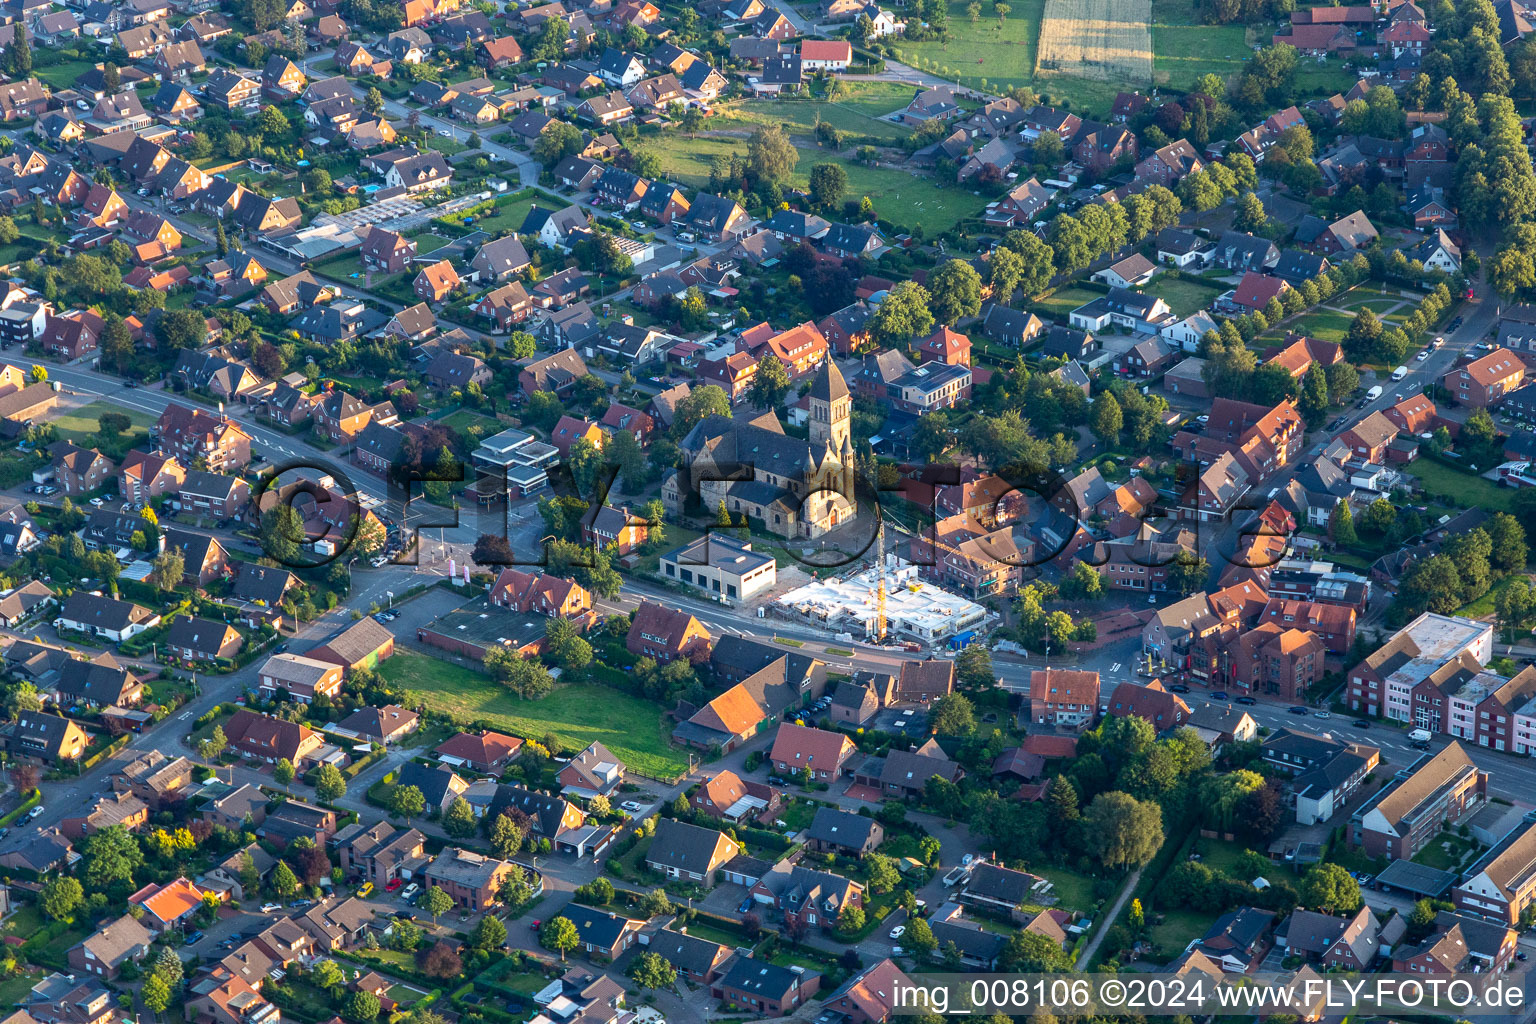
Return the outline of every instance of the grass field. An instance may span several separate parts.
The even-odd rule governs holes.
[[[1070,311],[1104,296],[1102,292],[1082,287],[1068,287],[1059,290],[1044,298],[1038,299],[1032,304],[1040,311],[1048,312],[1051,318],[1065,320]]]
[[[62,62],[45,67],[37,66],[34,71],[36,77],[50,84],[56,89],[71,89],[82,76],[96,67],[95,61],[87,60],[76,60]]]
[[[1193,279],[1165,277],[1148,286],[1147,291],[1164,299],[1177,317],[1183,318],[1209,306],[1225,289],[1219,286]]]
[[[1152,0],[1153,81],[1159,86],[1190,87],[1203,74],[1214,73],[1225,78],[1237,72],[1251,52],[1247,44],[1247,30],[1241,25],[1214,26],[1201,24],[1193,8],[1192,0]]]
[[[71,412],[58,415],[50,420],[62,437],[83,447],[99,446],[109,457],[118,458],[148,436],[149,428],[156,420],[152,416],[103,401],[96,401]],[[108,412],[125,414],[132,422],[130,429],[110,440],[98,437],[99,427],[98,420],[101,415]]]
[[[882,120],[881,116],[903,107],[909,102],[914,91],[913,87],[893,82],[852,82],[844,85],[844,91],[835,102],[814,98],[775,99],[745,99],[722,104],[709,124],[712,129],[728,129],[736,126],[747,127],[763,124],[779,124],[792,134],[811,135],[818,118],[844,133],[872,136],[882,141],[897,142],[910,135],[910,128]]]
[[[1090,911],[1095,907],[1096,901],[1093,896],[1094,880],[1089,877],[1069,870],[1050,867],[1035,869],[1035,873],[1049,880],[1053,885],[1052,895],[1057,896],[1063,908]]]
[[[459,409],[448,415],[437,419],[441,424],[460,433],[464,433],[473,427],[481,427],[481,436],[488,436],[499,431],[501,427],[500,423],[495,419],[467,409]]]
[[[651,775],[670,777],[688,769],[688,757],[670,747],[661,713],[654,704],[597,684],[565,684],[540,701],[525,701],[498,687],[489,677],[478,671],[415,653],[398,653],[380,668],[383,676],[409,690],[412,699],[466,722],[482,720],[518,736],[537,738],[551,731],[570,747],[581,747],[600,740],[632,769]]]
[[[1189,942],[1203,935],[1211,926],[1214,917],[1196,911],[1180,909],[1166,912],[1161,923],[1150,927],[1149,932],[1151,940],[1164,956],[1172,958],[1183,952]]]
[[[1347,333],[1353,319],[1351,315],[1330,310],[1315,310],[1286,325],[1288,330],[1326,341],[1341,342]]]
[[[1497,511],[1507,511],[1512,491],[1474,474],[1457,470],[1427,458],[1422,458],[1406,465],[1407,472],[1417,478],[1427,493],[1444,498],[1450,504],[1460,507],[1478,506]]]
[[[496,213],[486,216],[477,216],[473,227],[494,236],[503,231],[515,231],[520,227],[531,209],[538,204],[533,197],[497,205]]]
[[[1039,30],[1045,11],[1045,0],[1017,0],[1001,25],[996,17],[983,17],[972,25],[967,15],[968,0],[950,2],[948,14],[949,42],[897,42],[893,48],[899,60],[925,70],[933,71],[967,86],[976,87],[986,83],[999,88],[1034,82]]]
[[[1150,84],[1153,68],[1153,45],[1150,27],[1152,19],[1151,0],[1047,0],[1038,42],[1037,73],[1069,71],[1090,79],[1127,84]]]
[[[872,167],[843,160],[809,145],[799,147],[800,159],[788,184],[806,189],[811,168],[821,162],[841,163],[848,175],[848,198],[855,200],[868,196],[873,200],[877,215],[908,228],[919,225],[930,234],[951,229],[959,220],[980,216],[988,200],[961,187],[938,184],[935,180],[888,167]],[[704,187],[708,182],[711,163],[715,156],[746,155],[747,138],[703,137],[692,139],[675,134],[652,139],[645,144],[659,156],[667,177],[681,185]]]

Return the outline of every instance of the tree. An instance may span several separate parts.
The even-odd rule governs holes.
[[[403,817],[408,821],[413,817],[422,813],[425,808],[425,800],[421,790],[413,785],[396,786],[390,797],[389,805],[392,813]]]
[[[311,970],[310,979],[316,986],[334,996],[340,990],[346,985],[346,976],[339,966],[332,960],[327,959],[320,962]]]
[[[206,761],[216,761],[223,753],[227,747],[227,739],[221,725],[215,725],[210,735],[198,743],[198,753]]]
[[[732,409],[731,400],[723,388],[718,385],[711,384],[694,389],[676,405],[671,433],[674,439],[682,439],[702,420],[711,416],[731,417]]]
[[[1018,288],[1027,296],[1037,295],[1050,285],[1055,273],[1054,253],[1050,246],[1031,231],[1018,229],[1008,233],[1003,239],[1002,247],[1018,254],[1021,262],[1021,275],[1018,281]],[[1041,139],[1055,136],[1050,132],[1042,134]]]
[[[867,322],[870,333],[878,341],[889,344],[904,343],[920,336],[926,336],[932,329],[935,319],[930,311],[929,294],[923,286],[911,281],[903,281],[890,290],[886,298]]]
[[[1313,866],[1302,879],[1300,897],[1303,905],[1325,914],[1352,913],[1360,908],[1362,899],[1358,883],[1343,866],[1330,863],[1320,863]]]
[[[906,930],[902,937],[902,945],[911,951],[920,960],[930,954],[937,946],[936,940],[927,921],[919,917],[914,917],[909,919],[906,925]]]
[[[80,883],[70,876],[52,875],[44,884],[40,895],[39,904],[44,913],[51,919],[57,921],[63,920],[71,916],[84,900],[84,891]]]
[[[370,992],[360,990],[353,993],[346,1006],[345,1013],[346,1018],[356,1024],[370,1024],[377,1019],[381,1006],[380,1002],[377,996]]]
[[[1491,545],[1489,559],[1492,569],[1505,573],[1524,570],[1528,559],[1528,548],[1525,530],[1514,517],[1506,513],[1497,513],[1482,527],[1489,537]]]
[[[757,127],[748,141],[748,169],[762,183],[777,183],[786,179],[798,161],[799,155],[781,124],[770,124]]]
[[[326,804],[334,804],[347,793],[346,779],[334,764],[324,763],[315,771],[313,782],[317,799]]]
[[[629,977],[643,988],[649,990],[670,988],[675,982],[677,977],[676,968],[658,953],[648,951],[642,953],[632,962],[628,972]]]
[[[523,841],[523,831],[511,817],[505,814],[498,814],[491,826],[489,838],[493,853],[500,859],[508,860],[521,848]]]
[[[1032,932],[1018,931],[1011,935],[999,961],[999,969],[1011,972],[1040,973],[1057,973],[1073,970],[1072,958],[1063,951],[1060,945],[1044,935]]]
[[[1126,793],[1112,791],[1098,795],[1084,813],[1084,837],[1090,848],[1104,864],[1112,869],[1131,869],[1147,864],[1162,844],[1164,836],[1161,810],[1155,802],[1138,800]]]
[[[292,762],[285,758],[280,758],[274,768],[274,779],[279,785],[286,786],[292,783],[295,776],[295,770]]]
[[[989,649],[983,643],[971,643],[966,646],[955,659],[957,681],[961,686],[971,690],[977,690],[989,688],[995,684],[996,676]]]
[[[134,871],[143,864],[143,855],[137,840],[124,826],[112,825],[97,832],[85,842],[85,883],[94,890],[132,884]]]
[[[297,891],[299,884],[297,877],[286,862],[279,862],[273,872],[271,884],[274,892],[284,899],[288,899]]]
[[[1341,500],[1336,503],[1329,516],[1328,527],[1329,538],[1335,543],[1342,545],[1353,545],[1358,539],[1351,510],[1347,500]]]
[[[534,157],[542,164],[553,166],[567,157],[579,153],[584,144],[582,133],[576,125],[559,120],[551,122],[541,131],[532,148]]]
[[[1263,203],[1253,191],[1246,191],[1238,200],[1234,226],[1239,231],[1254,233],[1262,232],[1268,223]]]
[[[548,921],[541,929],[540,944],[547,950],[560,953],[563,963],[567,953],[579,946],[579,934],[573,922],[568,917],[558,916]]]
[[[837,930],[844,935],[851,936],[863,928],[866,922],[866,914],[862,907],[852,903],[848,903],[843,905],[839,913],[837,923]]]
[[[18,22],[12,45],[7,52],[11,71],[13,76],[19,78],[24,78],[30,75],[33,65],[31,50],[24,24]]]
[[[157,976],[151,975],[143,984],[140,995],[144,1006],[157,1016],[165,1012],[171,1002],[171,992],[166,983]]]
[[[431,915],[435,924],[441,914],[451,909],[454,905],[454,899],[440,888],[434,885],[427,889],[420,899],[420,907]]]
[[[161,592],[169,592],[182,582],[185,561],[180,549],[168,548],[154,560],[152,569],[148,578]]]
[[[478,827],[472,808],[461,795],[451,803],[442,820],[442,828],[452,837],[462,839],[472,836]]]
[[[811,200],[813,204],[824,209],[833,207],[840,203],[847,192],[848,182],[846,170],[839,164],[833,163],[824,163],[813,166],[809,180]]]
[[[760,359],[748,391],[748,398],[756,407],[778,411],[791,386],[791,381],[785,365],[774,353],[768,352]]]
[[[975,316],[980,311],[982,282],[979,274],[970,263],[959,259],[950,259],[928,275],[927,286],[930,308],[941,324],[953,325],[965,317]]]
[[[1528,578],[1522,575],[1515,577],[1498,592],[1495,601],[1495,615],[1500,625],[1506,632],[1506,636],[1518,631],[1536,610],[1536,597],[1533,593]]]
[[[946,736],[968,736],[976,730],[976,721],[971,700],[961,693],[950,693],[934,701],[931,707],[931,726],[936,734]]]
[[[155,960],[152,973],[156,977],[160,978],[170,989],[175,990],[180,986],[184,976],[184,966],[180,958],[173,949],[166,947],[161,950]]]
[[[934,410],[927,413],[917,419],[913,429],[912,445],[930,461],[934,461],[953,444],[953,435],[948,414],[941,410]]]
[[[1104,595],[1104,577],[1092,566],[1085,562],[1074,562],[1073,570],[1061,580],[1060,589],[1062,596],[1077,600],[1096,600]]]
[[[1113,392],[1103,391],[1093,401],[1091,429],[1106,447],[1111,447],[1117,443],[1123,427],[1123,412]]]
[[[260,542],[265,555],[281,565],[299,565],[300,545],[307,539],[301,517],[290,504],[279,502],[263,511],[260,518],[261,534]]]
[[[472,949],[487,952],[499,949],[506,943],[507,931],[501,920],[490,914],[484,914],[470,935],[469,944]]]
[[[1392,528],[1397,516],[1397,509],[1385,498],[1377,498],[1367,507],[1364,517],[1364,525],[1371,531],[1379,536],[1384,535]]]
[[[890,892],[900,883],[900,875],[891,859],[883,854],[869,853],[865,861],[868,874],[866,880],[871,891],[878,895]]]

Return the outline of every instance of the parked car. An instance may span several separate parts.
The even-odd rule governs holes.
[[[620,803],[621,809],[628,811],[637,813],[643,810],[643,805],[636,801],[631,800]]]
[[[43,814],[45,810],[45,806],[40,803],[29,812],[28,816],[28,820],[34,820]]]
[[[1306,716],[1308,713],[1308,709],[1304,706],[1292,706],[1287,709],[1289,714]]]
[[[371,882],[365,882],[357,891],[356,896],[365,898],[374,892],[374,884]]]
[[[1215,691],[1210,694],[1210,697],[1214,700],[1225,701],[1230,699],[1228,694],[1224,691]]]
[[[186,935],[184,939],[183,945],[190,947],[203,939],[204,933],[200,930],[196,930]]]
[[[905,933],[905,925],[898,925],[889,931],[889,938],[893,940],[900,939]]]
[[[264,904],[261,908],[262,912],[267,913],[271,913],[279,911],[282,909],[281,905],[277,903],[269,903]]]
[[[415,897],[420,890],[420,886],[415,883],[411,883],[400,893],[400,899],[408,902]]]
[[[1256,699],[1250,696],[1243,695],[1235,698],[1235,703],[1247,706],[1256,705],[1257,703]]]
[[[1358,729],[1366,730],[1371,728],[1371,723],[1367,720],[1355,720],[1350,723],[1351,727]]]

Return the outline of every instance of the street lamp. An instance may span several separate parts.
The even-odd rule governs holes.
[[[392,610],[392,600],[395,593],[391,590],[387,590],[386,592],[389,599],[389,609]]]

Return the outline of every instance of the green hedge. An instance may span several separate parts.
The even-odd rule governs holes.
[[[7,827],[11,825],[23,815],[39,804],[42,798],[40,789],[34,788],[29,797],[16,809],[0,818],[0,827]]]

